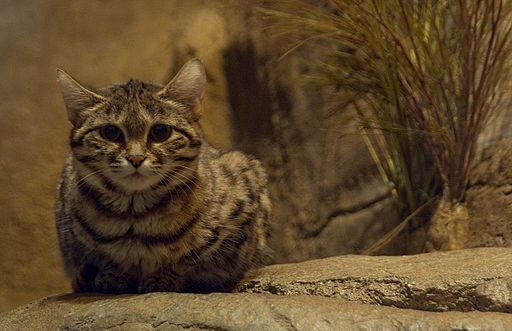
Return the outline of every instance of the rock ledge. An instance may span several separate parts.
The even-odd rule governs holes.
[[[142,295],[124,295],[116,296],[67,294],[43,299],[0,315],[0,330],[32,330],[36,329],[69,330],[83,329],[98,330],[110,329],[117,330],[311,330],[338,329],[349,330],[374,329],[397,330],[477,329],[482,330],[512,330],[512,308],[512,249],[500,248],[481,248],[456,251],[394,257],[343,256],[298,263],[268,266],[255,272],[239,285],[238,291],[243,293],[214,293],[206,295],[171,293],[153,293]]]
[[[346,330],[420,330],[453,329],[508,330],[512,329],[512,315],[501,313],[467,312],[429,312],[344,302],[342,300],[310,296],[297,296],[287,297],[265,294],[224,294],[218,293],[207,295],[168,293],[154,293],[150,294],[111,297],[90,295],[65,295],[48,298],[17,309],[9,313],[0,315],[0,330],[7,330],[162,330],[327,330],[331,329]]]
[[[301,263],[269,266],[259,270],[239,286],[239,291],[255,293],[268,293],[282,295],[310,295],[339,298],[355,302],[434,311],[467,311],[474,310],[504,312],[512,312],[512,248],[478,248],[455,251],[403,256],[369,256],[349,255],[309,261]]]

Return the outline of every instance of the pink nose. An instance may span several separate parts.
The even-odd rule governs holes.
[[[125,158],[136,168],[142,164],[145,159],[145,157],[141,155],[130,155]]]

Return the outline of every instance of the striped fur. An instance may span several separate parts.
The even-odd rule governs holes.
[[[128,293],[158,291],[182,291],[205,292],[230,290],[249,269],[264,263],[268,255],[267,240],[267,223],[270,212],[270,202],[266,187],[266,175],[259,161],[238,152],[220,152],[203,140],[198,122],[199,105],[204,85],[204,71],[198,60],[191,60],[167,86],[131,80],[125,84],[98,90],[87,88],[63,72],[59,72],[58,79],[73,127],[70,138],[71,153],[66,163],[61,177],[56,212],[58,238],[65,268],[76,292]],[[170,137],[162,142],[151,141],[149,132],[156,123],[163,123],[173,128]],[[99,129],[106,125],[115,125],[123,131],[123,141],[112,142],[102,136]],[[138,168],[127,162],[135,153],[145,159]]]

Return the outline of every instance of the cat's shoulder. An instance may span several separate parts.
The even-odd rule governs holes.
[[[236,150],[220,153],[218,159],[219,165],[223,168],[227,170],[234,175],[238,177],[247,176],[250,178],[254,179],[261,185],[266,185],[267,180],[267,176],[264,168],[260,161],[252,155],[241,152]]]
[[[210,146],[205,146],[203,153],[203,162],[220,169],[223,173],[227,173],[236,177],[248,175],[259,180],[262,185],[266,185],[267,179],[266,172],[261,162],[255,157],[237,150],[230,150],[228,151],[216,149]]]

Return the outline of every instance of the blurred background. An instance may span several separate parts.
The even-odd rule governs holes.
[[[269,37],[254,12],[257,1],[235,0],[139,1],[133,0],[25,1],[1,0],[0,5],[0,163],[0,312],[48,295],[70,291],[69,282],[63,275],[56,239],[53,210],[59,173],[68,151],[68,135],[70,127],[55,79],[55,68],[62,68],[86,84],[101,86],[134,78],[164,83],[191,57],[199,57],[205,64],[208,77],[207,93],[204,102],[202,122],[207,139],[216,147],[226,149],[236,148],[256,156],[263,162],[269,173],[271,194],[274,207],[271,246],[275,251],[275,263],[291,262],[342,254],[359,253],[397,224],[399,220],[391,205],[387,188],[383,186],[364,143],[358,134],[350,115],[333,112],[327,97],[329,90],[300,85],[300,75],[309,68],[300,58],[303,52],[314,54],[315,48],[306,46],[281,59],[286,49]],[[398,244],[382,253],[396,254],[404,250]]]

